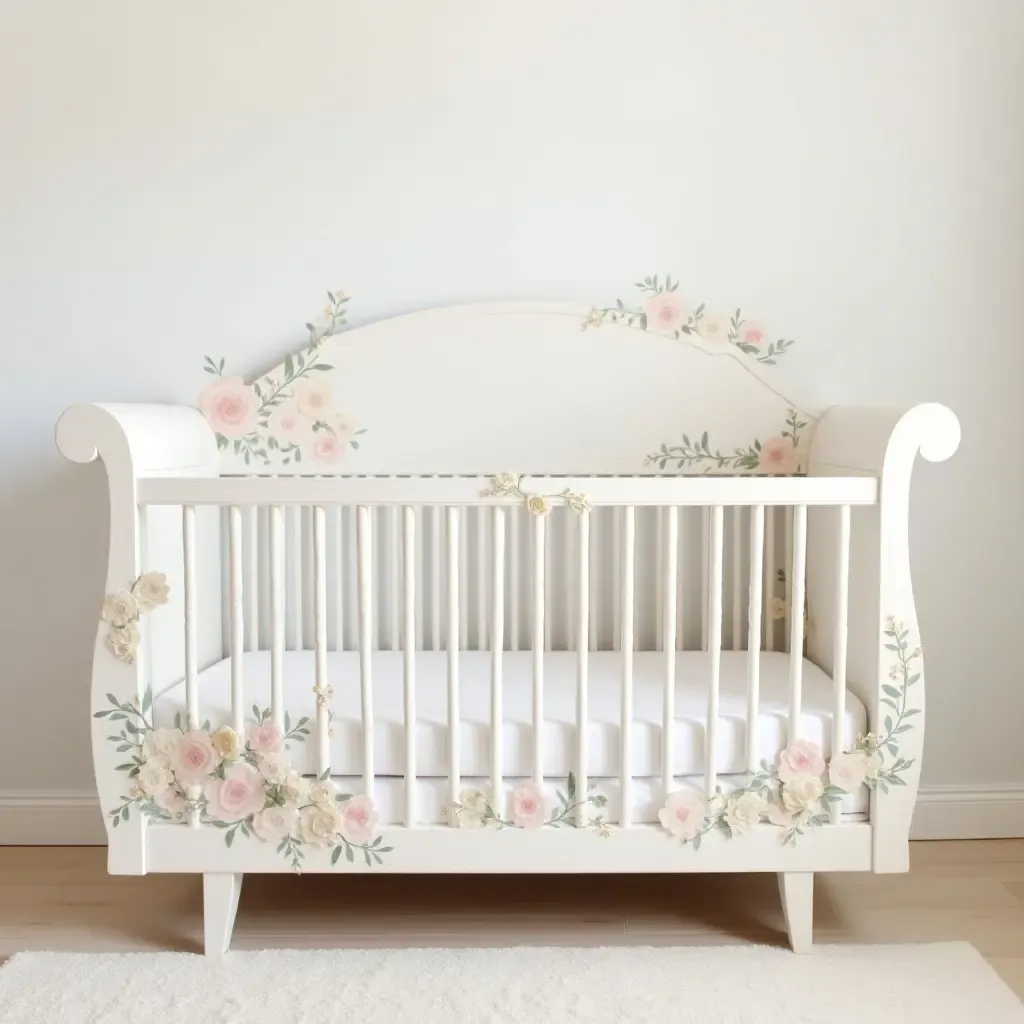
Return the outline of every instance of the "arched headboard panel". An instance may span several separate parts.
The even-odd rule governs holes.
[[[207,360],[212,379],[198,401],[217,432],[224,473],[323,474],[489,474],[504,470],[530,474],[741,473],[795,473],[803,469],[813,416],[787,395],[777,368],[766,368],[735,344],[706,341],[695,332],[639,330],[625,321],[596,323],[593,310],[573,305],[491,304],[448,307],[415,313],[324,336],[311,328],[311,344],[256,380],[232,376],[222,360]]]

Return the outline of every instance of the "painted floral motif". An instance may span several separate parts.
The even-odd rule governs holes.
[[[521,475],[512,473],[501,473],[491,477],[491,487],[480,492],[482,497],[509,497],[517,499],[534,515],[545,515],[549,513],[553,503],[561,502],[578,514],[590,508],[586,495],[572,492],[568,489],[556,494],[544,494],[524,492],[521,488]]]
[[[307,460],[319,466],[332,466],[343,459],[349,447],[358,450],[363,432],[352,417],[337,408],[329,386],[320,375],[334,368],[319,357],[323,341],[345,325],[348,297],[341,291],[326,293],[329,301],[319,324],[306,323],[310,341],[306,350],[285,359],[282,377],[275,371],[247,384],[242,378],[225,376],[225,361],[205,357],[203,370],[217,378],[199,393],[198,406],[215,430],[219,449],[231,448],[247,465],[253,462],[269,465],[274,460],[286,465]]]
[[[758,771],[749,773],[746,786],[726,794],[719,788],[710,799],[692,789],[672,792],[658,815],[662,826],[670,835],[699,850],[703,837],[716,830],[729,837],[745,834],[763,821],[780,828],[784,845],[794,845],[807,828],[828,824],[833,805],[863,785],[886,794],[892,786],[907,786],[903,775],[915,762],[900,755],[897,737],[913,728],[907,720],[920,713],[918,708],[907,708],[907,691],[922,678],[914,665],[923,655],[920,646],[911,650],[908,631],[902,622],[890,617],[884,630],[886,649],[894,653],[897,660],[890,668],[891,683],[884,684],[882,701],[893,712],[884,716],[884,734],[860,736],[852,750],[835,754],[827,763],[818,744],[804,740],[794,740],[782,752],[775,767],[763,759]]]
[[[794,341],[783,338],[771,342],[765,326],[758,320],[744,318],[738,307],[733,314],[707,309],[703,302],[691,310],[679,295],[679,283],[667,275],[663,281],[656,275],[634,283],[642,297],[640,303],[629,305],[618,298],[614,307],[593,307],[582,325],[583,329],[598,327],[605,322],[618,323],[641,330],[651,330],[669,334],[678,339],[687,336],[698,336],[706,343],[732,346],[764,365],[776,365],[778,357],[790,350]]]
[[[106,641],[108,649],[119,659],[133,665],[137,659],[140,641],[139,621],[142,615],[167,602],[170,590],[165,573],[147,572],[138,577],[130,587],[106,595],[101,614],[102,620],[108,624],[109,630]]]
[[[790,409],[785,425],[779,436],[762,441],[756,440],[746,448],[735,448],[732,453],[724,453],[719,449],[711,449],[707,430],[698,438],[691,439],[687,434],[682,435],[682,443],[678,445],[662,444],[658,451],[646,455],[644,465],[655,465],[663,471],[672,462],[676,469],[702,465],[704,472],[726,470],[751,472],[767,475],[792,475],[801,472],[799,457],[800,431],[808,425],[795,409]]]
[[[270,711],[253,705],[253,721],[242,736],[229,726],[212,729],[209,721],[195,729],[188,729],[177,714],[173,728],[155,728],[151,718],[153,693],[148,687],[141,701],[120,702],[111,694],[106,695],[111,707],[95,712],[94,717],[108,720],[120,731],[106,737],[126,759],[116,769],[127,774],[128,790],[117,807],[108,812],[113,828],[130,819],[132,809],[152,820],[176,823],[193,819],[223,830],[225,844],[230,848],[238,837],[276,845],[276,851],[299,871],[309,848],[330,850],[332,866],[343,856],[351,863],[360,854],[367,866],[383,863],[382,857],[392,851],[377,834],[378,816],[369,797],[338,792],[328,769],[316,780],[294,772],[286,753],[290,743],[304,742],[311,732],[307,716],[293,723],[286,713],[283,728],[272,721]]]
[[[528,782],[514,790],[510,796],[505,816],[495,810],[486,794],[480,790],[466,789],[459,794],[459,800],[448,805],[445,813],[452,827],[502,829],[508,828],[537,829],[545,827],[579,827],[573,813],[583,807],[599,812],[607,806],[607,797],[596,787],[590,786],[585,796],[578,795],[576,776],[570,771],[567,780],[566,791],[556,790],[555,799],[551,799],[544,787],[533,782]],[[597,813],[588,819],[586,827],[596,829],[603,837],[612,834],[603,813]]]

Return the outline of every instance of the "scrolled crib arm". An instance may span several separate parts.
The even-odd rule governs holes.
[[[828,410],[817,423],[810,443],[810,475],[874,475],[879,481],[879,503],[851,510],[847,683],[868,708],[869,748],[876,744],[880,774],[872,798],[873,866],[876,872],[905,871],[909,862],[909,831],[919,783],[925,719],[925,680],[921,641],[913,593],[909,553],[909,504],[912,473],[918,454],[932,463],[950,458],[960,445],[960,424],[952,411],[940,404],[923,404],[904,409],[839,407]],[[809,536],[808,600],[816,620],[825,625],[809,638],[808,654],[820,666],[831,670],[834,640],[830,626],[835,605],[836,537],[828,522],[821,520]]]
[[[186,406],[77,404],[66,410],[56,426],[56,446],[71,462],[88,463],[101,458],[108,478],[110,530],[105,594],[121,596],[96,608],[97,635],[94,649],[91,698],[93,751],[97,787],[108,835],[110,870],[114,873],[142,874],[146,869],[145,820],[139,813],[123,810],[135,781],[124,769],[138,753],[135,734],[128,727],[148,710],[146,659],[140,652],[140,617],[130,590],[143,571],[142,542],[136,487],[138,479],[149,475],[216,475],[219,466],[214,431],[197,410]],[[123,740],[112,743],[111,735],[123,732]]]

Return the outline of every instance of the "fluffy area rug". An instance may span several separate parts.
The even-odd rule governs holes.
[[[237,952],[218,965],[196,955],[173,953],[105,954],[20,953],[0,969],[0,1021],[21,1024],[142,1024],[227,1024],[272,1021],[276,1024],[335,1022],[438,1024],[609,1022],[696,1022],[710,1024],[827,1022],[831,1024],[962,1024],[966,1021],[1005,1024],[1024,1022],[1024,1007],[970,945],[955,943],[899,946],[820,946],[808,957],[767,947],[425,949]]]

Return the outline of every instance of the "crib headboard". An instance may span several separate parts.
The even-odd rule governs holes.
[[[235,376],[241,370],[212,355],[206,362],[210,379],[197,402],[217,432],[224,474],[489,474],[503,470],[530,474],[743,473],[795,473],[804,468],[813,415],[786,394],[782,367],[737,334],[738,316],[718,325],[677,308],[671,290],[661,289],[643,310],[597,310],[562,304],[495,304],[447,307],[404,315],[331,335],[309,324],[311,343],[262,376]]]

